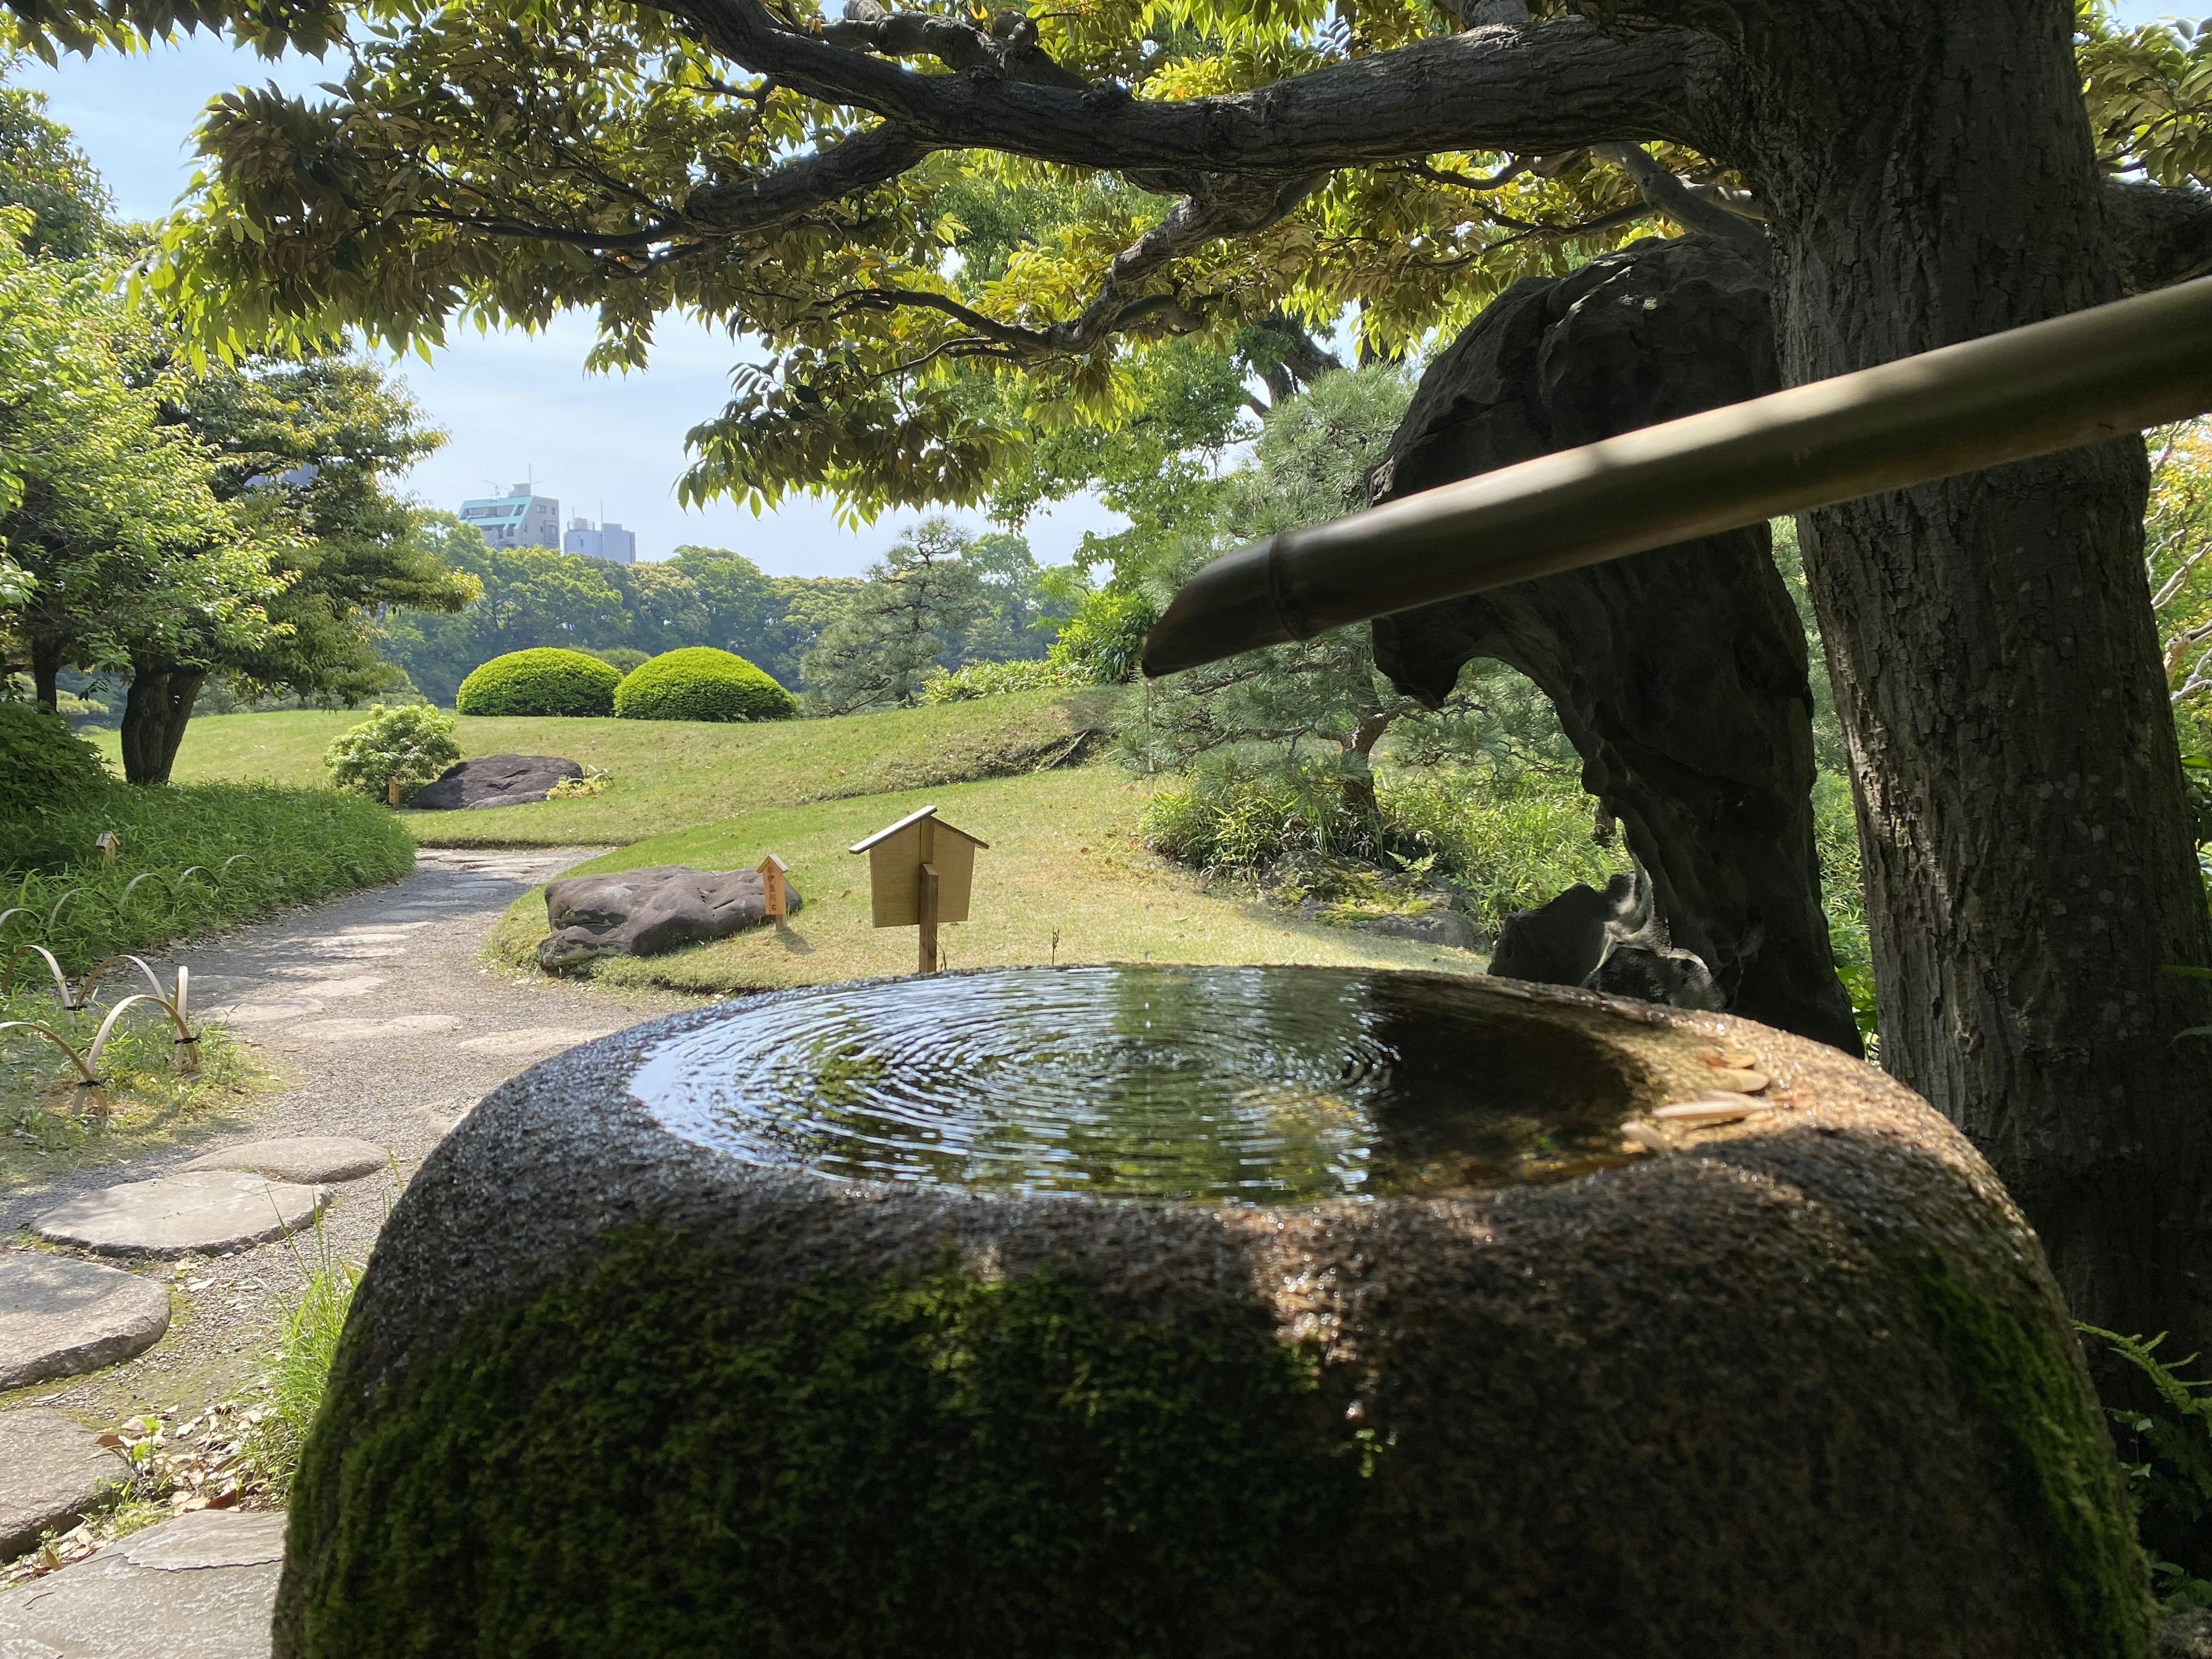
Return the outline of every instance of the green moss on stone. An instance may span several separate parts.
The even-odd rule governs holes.
[[[750,1293],[738,1267],[680,1240],[642,1231],[615,1239],[596,1265],[430,1363],[343,1444],[327,1419],[307,1449],[294,1507],[335,1519],[279,1608],[277,1653],[291,1659],[344,1655],[720,1656],[1319,1655],[1458,1650],[1459,1642],[1404,1638],[1469,1612],[1415,1543],[1403,1559],[1375,1559],[1376,1462],[1310,1351],[1282,1343],[1260,1309],[1194,1310],[1171,1322],[1127,1318],[1090,1285],[1051,1274],[987,1279],[950,1261],[918,1280],[823,1279],[782,1297]],[[1376,1598],[1419,1612],[1375,1624]]]
[[[2064,1644],[2054,1650],[2073,1659],[2138,1659],[2150,1650],[2154,1620],[2148,1574],[2106,1429],[2056,1331],[2048,1323],[2025,1319],[1951,1276],[1940,1259],[1918,1281],[1946,1349],[1978,1406],[2009,1441],[2010,1500],[2023,1531],[2043,1544],[2037,1556],[2058,1568],[2021,1583],[2021,1593],[2051,1595]]]

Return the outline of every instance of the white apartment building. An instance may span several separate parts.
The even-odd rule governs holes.
[[[533,545],[558,550],[561,545],[559,505],[557,499],[536,495],[529,483],[515,484],[507,496],[465,500],[459,513],[462,520],[477,527],[488,546],[507,548]]]
[[[636,562],[636,534],[610,520],[596,527],[589,519],[580,515],[571,520],[562,542],[563,551],[624,565]]]

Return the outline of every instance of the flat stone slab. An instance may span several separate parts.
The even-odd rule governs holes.
[[[210,1170],[248,1171],[282,1182],[303,1184],[353,1180],[388,1169],[391,1157],[386,1148],[358,1139],[331,1136],[296,1136],[244,1143],[205,1154],[181,1166],[184,1171]]]
[[[167,1329],[172,1310],[166,1288],[133,1273],[70,1257],[13,1250],[0,1255],[0,1391],[92,1370],[129,1358],[155,1344]]]
[[[0,1411],[0,1559],[11,1559],[31,1549],[47,1530],[66,1530],[97,1504],[104,1493],[131,1480],[131,1467],[124,1457],[99,1444],[96,1435],[61,1412],[39,1407]]]
[[[33,1225],[41,1237],[104,1253],[167,1256],[233,1249],[268,1240],[309,1225],[329,1196],[322,1188],[273,1181],[252,1173],[198,1170],[119,1185],[71,1200],[37,1218]]]
[[[0,1595],[0,1659],[266,1659],[271,1651],[270,1620],[281,1566],[282,1513],[207,1510],[186,1515],[110,1545],[94,1557]]]
[[[441,1014],[417,1014],[381,1018],[337,1018],[311,1021],[298,1027],[295,1035],[331,1042],[367,1042],[401,1036],[431,1035],[459,1030],[463,1023],[458,1017]]]

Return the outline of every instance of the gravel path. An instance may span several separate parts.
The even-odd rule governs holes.
[[[227,1144],[289,1134],[355,1136],[389,1149],[394,1169],[334,1186],[321,1245],[355,1265],[365,1261],[398,1188],[445,1133],[491,1088],[549,1054],[691,1002],[662,994],[612,994],[559,981],[511,979],[479,961],[479,941],[517,894],[593,853],[594,848],[422,852],[415,872],[398,884],[241,930],[178,954],[192,969],[193,1003],[257,1046],[288,1081],[276,1091],[256,1096],[218,1130],[113,1164],[79,1170],[0,1193],[0,1237],[28,1247],[31,1220],[67,1196],[172,1172],[200,1154]],[[92,1422],[174,1407],[187,1416],[248,1386],[274,1346],[281,1308],[295,1296],[318,1246],[311,1237],[252,1247],[217,1259],[118,1262],[171,1283],[175,1312],[168,1334],[141,1358],[92,1375],[18,1391],[7,1403],[50,1402]]]

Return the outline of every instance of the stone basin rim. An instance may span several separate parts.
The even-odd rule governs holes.
[[[1189,964],[1113,963],[975,968],[840,981],[744,995],[670,1014],[562,1051],[519,1073],[493,1096],[586,1089],[599,1095],[602,1112],[617,1115],[701,1165],[761,1188],[854,1203],[955,1206],[969,1213],[1076,1206],[1187,1214],[1232,1213],[1251,1218],[1276,1214],[1372,1213],[1382,1206],[1489,1205],[1511,1194],[1626,1175],[1674,1155],[1751,1134],[1814,1127],[1817,1101],[1803,1101],[1787,1114],[1755,1111],[1741,1121],[1701,1127],[1679,1139],[1674,1152],[1555,1181],[1478,1183],[1437,1192],[1319,1195],[1236,1201],[1211,1196],[1166,1197],[1060,1190],[1010,1190],[950,1182],[878,1179],[750,1156],[675,1127],[629,1086],[647,1056],[673,1038],[732,1019],[846,992],[931,981],[1025,979],[1135,969],[1163,974],[1239,972],[1431,983],[1539,1018],[1560,1014],[1627,1073],[1632,1102],[1623,1112],[1624,1122],[1693,1089],[1654,1073],[1651,1049],[1678,1048],[1681,1058],[1719,1046],[1750,1048],[1785,1097],[1790,1065],[1769,1062],[1776,1039],[1790,1048],[1804,1042],[1737,1017],[1662,1006],[1583,989],[1421,969],[1382,969],[1321,964]],[[1833,1058],[1906,1095],[1887,1075],[1838,1052]],[[614,1125],[570,1122],[564,1129],[592,1139]]]

